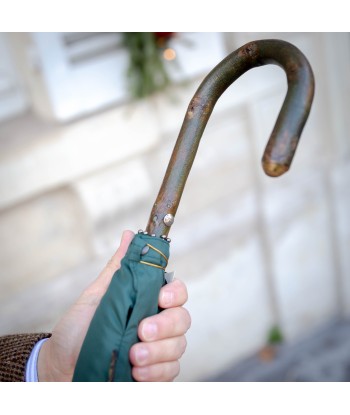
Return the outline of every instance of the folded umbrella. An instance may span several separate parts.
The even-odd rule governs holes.
[[[279,40],[261,40],[246,44],[229,55],[210,72],[199,87],[189,105],[162,184],[153,208],[145,231],[140,231],[134,238],[122,262],[120,268],[114,275],[108,289],[95,313],[82,346],[74,372],[73,381],[133,381],[129,356],[129,351],[132,345],[139,341],[137,334],[138,325],[141,320],[158,312],[158,297],[160,288],[166,283],[165,270],[169,256],[169,242],[168,233],[173,222],[185,184],[198,148],[199,143],[208,120],[219,97],[231,84],[249,69],[268,64],[280,65],[287,74],[288,90],[282,107],[264,153],[262,163],[265,173],[270,176],[280,176],[289,169],[312,104],[314,89],[314,80],[312,70],[305,56],[294,46],[287,42]]]

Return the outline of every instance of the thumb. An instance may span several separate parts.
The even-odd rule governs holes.
[[[106,268],[110,268],[110,269],[113,273],[118,269],[120,268],[120,263],[123,258],[124,257],[131,242],[134,237],[135,236],[133,232],[129,230],[125,230],[122,235],[120,245],[117,250],[108,263],[107,262]]]
[[[85,295],[87,291],[89,295],[94,294],[99,296],[97,297],[102,297],[106,291],[114,274],[120,267],[120,263],[125,255],[130,244],[135,234],[129,230],[125,230],[122,235],[121,239],[120,244],[114,255],[112,257],[108,262],[95,281],[85,290]]]

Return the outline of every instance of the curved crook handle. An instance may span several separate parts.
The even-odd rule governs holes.
[[[304,55],[294,46],[287,42],[279,40],[262,40],[248,43],[229,55],[210,72],[199,87],[189,105],[160,190],[152,210],[146,230],[148,233],[166,237],[173,222],[186,181],[194,160],[202,134],[213,109],[219,97],[231,84],[249,69],[268,64],[276,64],[282,67],[286,72],[288,84],[288,89],[284,102],[262,158],[262,163],[265,173],[270,176],[280,176],[289,169],[302,131],[308,117],[314,95],[314,79],[311,67]]]

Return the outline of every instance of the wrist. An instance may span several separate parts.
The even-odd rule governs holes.
[[[50,360],[51,362],[50,356],[51,344],[52,340],[50,339],[43,344],[39,353],[38,360],[38,365],[37,369],[38,373],[38,381],[41,382],[47,382],[54,381],[53,377],[52,376],[52,370],[50,370]]]

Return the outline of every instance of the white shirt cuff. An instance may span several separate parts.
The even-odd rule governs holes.
[[[26,364],[25,381],[26,382],[39,382],[38,377],[38,367],[37,369],[38,359],[39,353],[44,342],[48,340],[48,337],[37,342],[34,347],[32,351]]]

